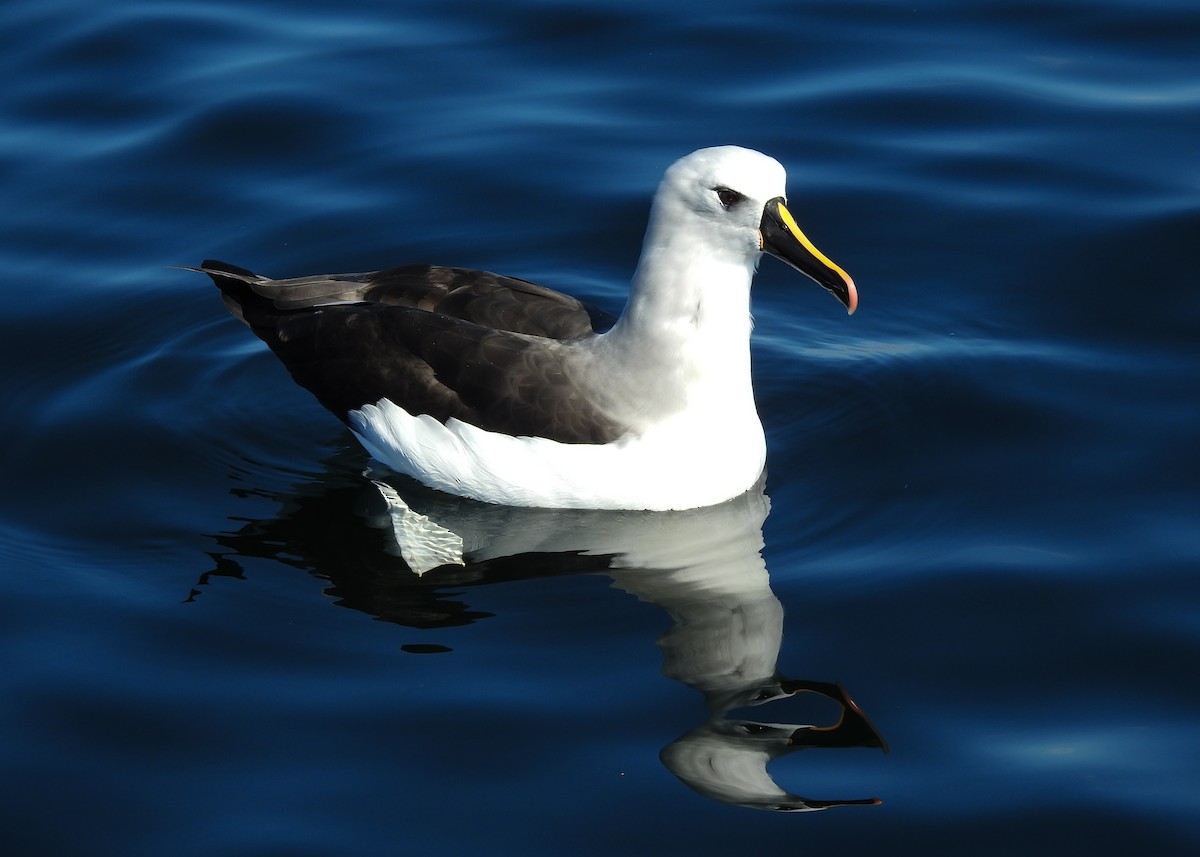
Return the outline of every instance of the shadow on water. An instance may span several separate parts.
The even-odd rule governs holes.
[[[424,629],[467,625],[493,614],[473,610],[463,597],[463,589],[510,581],[579,574],[605,574],[619,588],[667,612],[673,625],[658,641],[667,676],[704,694],[707,716],[659,752],[662,764],[691,789],[715,801],[757,809],[796,812],[881,803],[878,798],[820,799],[801,797],[778,786],[766,769],[773,760],[805,748],[888,747],[840,683],[786,677],[777,669],[785,610],[772,589],[762,553],[763,525],[771,505],[761,486],[719,507],[681,512],[653,513],[509,508],[456,499],[382,472],[368,472],[371,481],[330,477],[304,485],[290,496],[274,498],[284,507],[275,519],[247,521],[238,531],[214,536],[221,549],[210,553],[217,565],[197,582],[201,588],[214,576],[243,577],[241,558],[270,558],[326,579],[336,603],[400,625]],[[780,723],[737,717],[741,712],[802,694],[827,700],[832,722],[817,724]],[[415,653],[446,651],[445,646],[404,646]]]

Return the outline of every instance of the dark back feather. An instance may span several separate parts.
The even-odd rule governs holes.
[[[370,273],[269,280],[227,263],[206,261],[201,268],[213,278],[230,310],[272,349],[299,383],[344,422],[350,411],[386,398],[415,414],[428,414],[441,421],[454,417],[489,430],[576,443],[604,443],[618,438],[625,430],[582,395],[568,375],[561,342],[590,336],[613,319],[570,297],[519,279],[461,269],[414,265]]]

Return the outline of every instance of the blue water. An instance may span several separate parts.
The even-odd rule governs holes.
[[[48,0],[0,6],[0,252],[3,443],[0,447],[0,825],[6,854],[210,855],[883,853],[964,854],[1193,854],[1200,845],[1200,396],[1200,296],[1195,272],[1200,221],[1200,6],[1184,1],[657,3],[92,2]],[[362,451],[224,309],[206,278],[168,267],[219,257],[277,276],[430,261],[523,275],[619,310],[655,183],[670,161],[702,145],[759,147],[788,166],[790,205],[813,240],[856,278],[862,306],[852,319],[827,295],[768,258],[755,284],[755,379],[770,452],[765,494],[695,515],[543,515],[452,504],[402,485],[413,503],[468,535],[471,565],[415,577],[401,561]],[[874,725],[833,728],[843,709],[812,688],[839,681]],[[878,797],[883,804],[795,814],[752,809],[805,806]]]

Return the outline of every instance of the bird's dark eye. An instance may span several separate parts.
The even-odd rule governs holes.
[[[724,187],[717,187],[713,189],[717,195],[720,202],[726,208],[730,208],[736,205],[745,199],[744,195],[731,189]]]

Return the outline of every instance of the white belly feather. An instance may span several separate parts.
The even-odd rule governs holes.
[[[636,436],[629,434],[609,444],[570,444],[537,437],[517,437],[485,430],[453,418],[444,425],[428,415],[414,416],[386,399],[350,413],[356,435],[373,458],[436,489],[492,503],[539,507],[662,510],[695,508],[720,503],[753,487],[765,464],[765,438],[754,407],[690,408]]]

